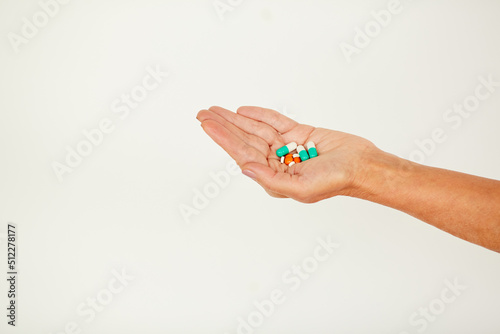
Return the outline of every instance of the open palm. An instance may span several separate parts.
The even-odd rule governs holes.
[[[345,194],[360,181],[359,177],[364,151],[376,149],[372,143],[360,137],[341,132],[301,124],[273,110],[259,107],[240,107],[236,113],[220,107],[212,107],[207,110],[201,110],[197,117],[206,133],[230,155],[238,164],[246,175],[253,178],[271,195],[275,197],[289,197],[302,202],[310,203],[341,194]],[[275,152],[279,148],[293,141],[301,145],[313,140],[320,156],[289,167],[281,163]]]

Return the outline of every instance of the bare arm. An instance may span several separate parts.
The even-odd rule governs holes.
[[[361,198],[397,209],[413,216],[436,227],[463,239],[495,251],[500,252],[500,181],[475,176],[443,169],[429,167],[417,164],[380,151],[365,155],[366,162],[365,169],[361,174],[370,175],[364,182],[351,190],[350,196]]]
[[[242,107],[235,113],[219,107],[200,111],[197,117],[206,133],[230,155],[235,159],[245,174],[259,183],[272,197],[291,198],[306,203],[312,203],[338,195],[361,198],[400,210],[456,236],[500,253],[500,181],[493,180],[421,165],[402,159],[382,151],[365,139],[346,133],[299,124],[273,110],[256,107]],[[275,153],[278,148],[292,141],[303,143],[315,141],[320,156],[290,167],[280,163]]]

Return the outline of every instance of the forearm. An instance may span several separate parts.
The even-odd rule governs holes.
[[[428,167],[405,160],[381,151],[376,150],[366,154],[358,179],[349,195],[361,198],[400,210],[458,237],[500,253],[500,181],[493,180],[437,168]]]

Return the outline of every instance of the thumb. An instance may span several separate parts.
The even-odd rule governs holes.
[[[267,165],[251,162],[253,163],[248,163],[242,166],[242,173],[258,182],[263,188],[273,193],[280,194],[287,197],[294,197],[295,193],[295,187],[293,187],[294,179],[298,177],[297,175],[292,175],[285,172],[277,172]]]

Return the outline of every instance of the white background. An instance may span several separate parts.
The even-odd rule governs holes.
[[[480,75],[500,79],[500,1],[401,1],[402,11],[348,63],[339,46],[342,42],[353,44],[355,29],[374,19],[369,13],[387,8],[388,1],[242,1],[220,17],[211,1],[72,1],[59,7],[59,12],[16,52],[8,38],[9,33],[21,34],[24,17],[30,20],[41,9],[37,1],[1,0],[0,7],[0,217],[1,269],[6,272],[6,223],[17,223],[19,268],[18,326],[14,329],[6,324],[7,287],[5,279],[0,280],[1,333],[63,333],[68,323],[75,322],[82,333],[237,333],[238,319],[256,311],[252,303],[266,299],[275,288],[285,292],[286,298],[254,333],[417,333],[420,328],[408,322],[412,314],[441,296],[446,280],[456,280],[467,289],[425,328],[425,333],[498,333],[500,329],[500,255],[461,240],[395,210],[351,198],[335,198],[311,205],[271,198],[251,180],[238,174],[188,223],[180,213],[181,205],[191,206],[196,193],[212,182],[210,174],[224,171],[230,158],[204,133],[195,117],[199,110],[215,104],[234,110],[241,105],[258,105],[285,112],[301,122],[361,135],[385,150],[406,158],[417,148],[415,141],[428,138],[437,126],[448,136],[425,160],[427,164],[500,180],[499,131],[500,88],[455,130],[442,119],[445,111],[474,93]],[[81,131],[96,128],[103,117],[111,119],[116,129],[60,183],[51,167],[54,161],[64,163],[67,146],[74,147],[85,138]],[[147,67],[167,69],[170,75],[123,121],[110,108],[113,101],[142,83]],[[341,246],[294,292],[282,280],[283,273],[313,254],[318,239],[329,236]],[[77,313],[77,307],[105,289],[116,271],[124,270],[134,279],[91,321]]]

